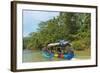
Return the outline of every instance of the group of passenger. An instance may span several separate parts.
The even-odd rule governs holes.
[[[59,46],[50,46],[52,47],[48,46],[50,47],[47,46],[43,48],[43,51],[50,53],[57,54],[61,54],[74,53],[73,50],[69,44],[63,47]]]

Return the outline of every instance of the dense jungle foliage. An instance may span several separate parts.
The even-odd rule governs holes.
[[[72,44],[72,46],[75,50],[79,50],[90,49],[91,31],[91,15],[88,13],[77,13],[65,12],[61,12],[60,11],[59,16],[54,17],[54,18],[44,22],[39,23],[39,28],[38,26],[37,32],[31,32],[29,36],[25,37],[23,37],[23,49],[29,49],[38,50],[42,48],[48,44],[49,43],[53,43],[57,42],[61,39],[63,39],[71,42]]]

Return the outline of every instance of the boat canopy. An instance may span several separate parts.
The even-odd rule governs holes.
[[[52,43],[48,44],[48,47],[51,47],[61,45],[65,45],[69,44],[69,45],[71,44],[67,41],[63,41],[63,42]]]

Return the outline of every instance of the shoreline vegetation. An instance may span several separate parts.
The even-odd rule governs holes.
[[[89,59],[91,56],[91,51],[90,53],[91,49],[90,47],[91,45],[91,14],[89,13],[77,13],[65,12],[61,12],[58,14],[60,15],[53,18],[48,20],[49,21],[40,22],[38,28],[36,32],[30,32],[29,36],[23,37],[23,51],[27,49],[28,51],[29,50],[38,51],[37,53],[38,53],[36,57],[40,57],[41,56],[37,56],[41,53],[42,48],[46,46],[49,43],[53,43],[57,42],[61,39],[67,40],[71,42],[72,46],[72,47],[74,50],[76,57],[76,58],[81,59]],[[24,61],[26,57],[25,58],[24,52],[23,57],[23,61]],[[34,58],[35,60],[35,55]],[[28,49],[26,48],[30,48]],[[39,59],[38,61],[40,61]]]

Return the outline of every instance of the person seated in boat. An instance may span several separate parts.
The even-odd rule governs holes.
[[[58,48],[57,50],[58,54],[63,54],[63,49],[62,48]]]
[[[46,46],[42,48],[42,51],[47,52],[49,52],[48,47]]]
[[[64,53],[74,53],[74,51],[71,46],[70,44],[67,44],[64,50]]]

